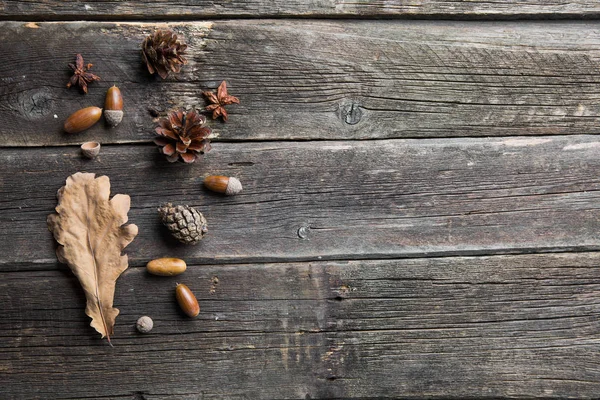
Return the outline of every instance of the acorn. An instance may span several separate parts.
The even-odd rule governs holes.
[[[120,91],[118,87],[114,86],[108,89],[105,100],[105,104],[104,115],[106,120],[110,127],[114,127],[118,125],[122,120],[123,116],[123,99]]]
[[[178,275],[182,273],[186,270],[186,265],[185,261],[177,258],[159,258],[151,261],[146,265],[147,271],[151,274],[161,276],[173,276]]]
[[[229,196],[238,194],[242,191],[242,187],[241,183],[238,178],[232,177],[222,176],[212,175],[214,176],[209,176],[204,179],[204,185],[209,189],[216,192],[225,194]]]
[[[87,142],[81,145],[81,149],[82,153],[86,158],[91,159],[95,158],[99,153],[101,147],[100,143],[91,141],[93,142]]]
[[[195,317],[200,313],[200,308],[198,302],[196,298],[190,289],[184,284],[177,284],[176,289],[176,298],[179,305],[183,312],[190,317]]]
[[[89,128],[99,121],[102,115],[102,108],[92,106],[92,107],[83,108],[75,112],[68,117],[64,124],[64,130],[68,133],[78,133],[83,131]]]

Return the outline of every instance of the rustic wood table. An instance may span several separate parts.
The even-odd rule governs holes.
[[[0,0],[0,189],[0,249],[0,399],[178,399],[555,398],[597,398],[600,394],[600,89],[600,3],[593,0],[456,1],[452,0],[377,1],[307,0],[280,1],[116,1]],[[89,325],[82,288],[68,267],[58,263],[46,219],[56,205],[56,190],[77,170],[110,176],[113,192],[131,195],[130,219],[141,231],[127,250],[131,266],[118,281],[114,305],[120,309],[111,348]],[[229,107],[229,122],[209,121],[215,135],[213,150],[193,165],[169,164],[153,144],[156,110],[162,115],[177,106],[204,108],[203,90],[215,89],[223,79],[242,104]],[[189,45],[188,66],[165,80],[149,75],[141,59],[140,43],[155,28],[173,28]],[[160,225],[156,208],[164,202],[194,205],[208,217],[209,236],[196,246],[177,245]],[[124,123],[112,130],[101,124],[72,136],[61,131],[65,118],[80,107],[103,104],[105,92],[113,84],[119,85],[125,98]],[[75,53],[81,53],[102,81],[91,84],[88,96],[66,87]],[[143,267],[151,258],[177,256],[189,262],[186,274],[176,278],[150,277]],[[200,183],[208,173],[240,177],[245,191],[228,198],[208,192]],[[177,281],[187,282],[200,300],[201,312],[197,319],[184,318],[173,299]],[[103,143],[99,158],[83,160],[78,145],[91,139]],[[133,327],[140,315],[152,316],[156,327],[144,336]]]

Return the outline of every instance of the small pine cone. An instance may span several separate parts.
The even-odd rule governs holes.
[[[178,73],[182,65],[187,64],[187,61],[184,55],[187,45],[179,41],[177,35],[172,31],[159,29],[152,34],[146,37],[142,45],[142,53],[143,59],[146,64],[150,74],[158,73],[161,78],[165,79],[170,72]]]
[[[193,163],[197,159],[199,155],[209,151],[211,148],[208,137],[211,133],[210,129],[204,126],[206,118],[195,110],[186,111],[182,109],[170,112],[167,118],[162,118],[159,122],[160,126],[156,128],[156,132],[159,136],[155,139],[155,143],[160,147],[160,152],[167,156],[168,162],[175,162],[179,159],[186,163]]]
[[[196,244],[202,239],[207,232],[207,222],[203,215],[192,207],[185,205],[174,206],[169,202],[158,209],[162,222],[169,230],[174,237],[179,241],[185,244]]]

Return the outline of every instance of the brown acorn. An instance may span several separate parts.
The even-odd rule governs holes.
[[[232,177],[222,176],[212,175],[214,176],[209,176],[204,179],[204,185],[209,189],[216,192],[225,194],[229,196],[238,194],[242,191],[242,187],[241,183],[238,178]]]
[[[92,107],[83,108],[70,115],[67,119],[64,124],[64,130],[68,133],[78,133],[83,131],[89,128],[99,121],[102,115],[102,108],[92,106]]]
[[[186,265],[185,261],[177,258],[158,258],[160,259],[155,259],[149,262],[146,267],[148,272],[151,274],[161,276],[173,276],[178,275],[182,273],[186,270]]]
[[[189,288],[184,284],[177,284],[176,289],[176,298],[179,305],[183,312],[190,317],[195,317],[200,313],[200,308],[197,300],[195,296]]]
[[[114,127],[118,125],[122,121],[123,115],[123,99],[120,91],[118,87],[114,86],[109,88],[106,95],[105,102],[104,116],[109,126]]]

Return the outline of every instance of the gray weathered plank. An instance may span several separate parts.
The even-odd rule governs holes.
[[[1,17],[5,19],[76,19],[165,19],[227,17],[267,17],[271,16],[302,17],[445,17],[499,18],[512,17],[548,17],[552,18],[579,17],[597,17],[600,13],[600,7],[595,0],[576,0],[572,1],[552,0],[489,1],[479,0],[461,1],[451,0],[413,0],[409,1],[395,0],[378,1],[366,0],[353,1],[341,0],[292,0],[284,2],[276,2],[265,0],[246,1],[242,0],[234,0],[223,2],[212,0],[189,0],[173,2],[163,0],[146,2],[140,0],[126,1],[93,0],[64,2],[55,0],[1,0],[0,5]]]
[[[600,178],[599,138],[592,136],[549,136],[543,137],[407,140],[228,143],[216,143],[213,151],[193,165],[169,164],[153,145],[106,146],[95,161],[82,160],[76,147],[22,148],[0,152],[0,166],[2,170],[0,218],[4,228],[0,232],[1,270],[18,270],[54,261],[54,242],[46,227],[46,217],[56,205],[55,193],[69,175],[77,171],[95,172],[111,177],[112,193],[131,194],[132,206],[130,221],[140,226],[140,234],[126,250],[133,263],[139,265],[155,257],[177,253],[196,263],[222,263],[332,259],[389,258],[412,256],[489,254],[515,252],[600,249]],[[177,245],[160,225],[156,208],[166,201],[195,206],[207,216],[210,234],[198,246]],[[206,191],[200,182],[207,174],[221,174],[240,177],[245,189],[240,195],[226,198]]]
[[[84,312],[84,297],[75,279],[68,270],[0,273],[0,304],[4,305],[0,326],[0,377],[4,399],[91,398],[162,399],[289,399],[402,397],[453,398],[595,398],[600,390],[600,370],[597,345],[600,338],[600,305],[597,294],[600,290],[599,253],[531,255],[249,265],[192,265],[182,277],[160,278],[147,275],[143,268],[130,268],[117,283],[116,304],[121,310],[111,348],[93,331]],[[198,319],[188,320],[177,311],[172,292],[176,281],[188,283],[199,298],[202,310]],[[133,328],[134,321],[144,313],[153,317],[157,325],[151,334],[141,337]]]
[[[61,125],[68,115],[83,105],[102,105],[106,88],[116,83],[122,87],[125,98],[125,121],[114,131],[98,125],[90,131],[111,143],[149,141],[155,124],[147,111],[149,107],[163,111],[179,105],[204,107],[201,91],[215,86],[227,79],[232,94],[240,96],[242,104],[230,107],[231,117],[227,124],[217,121],[211,125],[222,140],[341,139],[569,134],[600,134],[599,114],[600,73],[598,69],[600,42],[596,23],[496,23],[413,21],[336,21],[244,20],[170,24],[190,43],[190,61],[181,74],[164,81],[149,76],[141,63],[139,45],[145,35],[163,23],[0,23],[0,48],[6,59],[0,66],[0,142],[2,146],[27,146],[73,144],[81,141],[81,136],[63,134]],[[64,87],[70,74],[67,64],[80,51],[104,81],[93,84],[87,97]]]

